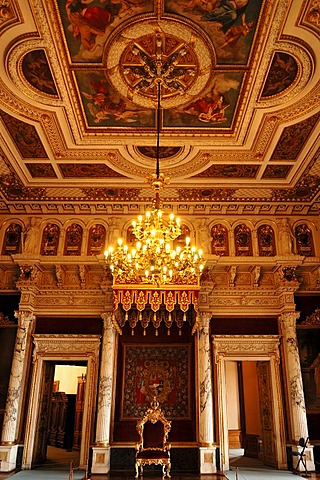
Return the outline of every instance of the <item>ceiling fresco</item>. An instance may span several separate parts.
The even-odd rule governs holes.
[[[170,180],[162,192],[162,200],[177,208],[194,209],[196,204],[207,212],[243,211],[242,205],[258,214],[266,212],[293,214],[303,207],[308,214],[318,215],[320,210],[320,161],[319,157],[320,67],[320,6],[313,0],[153,0],[28,0],[22,1],[2,0],[0,12],[0,34],[2,47],[0,85],[0,211],[56,211],[54,206],[63,201],[67,210],[78,203],[94,212],[104,208],[117,212],[128,203],[130,208],[141,208],[152,200],[152,192],[145,182],[155,170],[157,118],[160,123],[160,169]],[[157,117],[157,86],[160,85],[160,113]]]

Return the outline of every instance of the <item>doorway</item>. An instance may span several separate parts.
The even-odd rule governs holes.
[[[81,446],[82,427],[83,421],[85,394],[87,365],[86,362],[56,362],[55,366],[50,408],[48,413],[49,417],[47,437],[46,461],[55,461],[56,457],[63,459],[70,458],[79,465],[79,454]],[[72,451],[73,455],[66,454]]]
[[[69,365],[85,367],[85,381],[86,387],[81,398],[82,406],[81,418],[79,422],[80,427],[79,460],[79,468],[86,470],[88,466],[90,444],[93,440],[93,420],[95,412],[99,357],[100,335],[38,335],[34,334],[35,347],[34,356],[34,367],[32,377],[26,427],[26,435],[22,465],[22,469],[31,469],[37,464],[42,463],[46,459],[47,453],[48,434],[51,420],[52,402],[56,365]],[[64,417],[68,410],[66,405],[60,409],[61,418],[56,419],[59,426],[65,425]],[[63,430],[54,439],[62,443],[67,439],[62,439]],[[75,435],[71,441],[74,442]]]
[[[267,379],[270,375],[269,369],[270,365],[268,361],[243,360],[239,361],[232,361],[230,360],[225,362],[226,378],[226,391],[228,426],[229,458],[232,466],[244,467],[254,465],[267,465],[272,467],[276,467],[274,455],[272,448],[272,441],[273,431],[270,425],[272,402],[270,394],[270,386],[266,389],[262,379]],[[268,426],[264,419],[266,416],[269,420]],[[266,443],[269,448],[263,448]]]
[[[229,470],[230,463],[229,444],[235,444],[241,449],[252,455],[258,455],[265,465],[270,465],[279,469],[286,469],[286,444],[284,432],[284,419],[279,364],[279,336],[233,336],[213,335],[213,349],[215,353],[215,362],[217,366],[217,380],[219,419],[218,432],[219,436],[220,468],[224,470]],[[228,410],[228,398],[234,394],[238,399],[237,410],[231,412],[230,401]],[[233,384],[233,391],[228,392],[228,376],[234,376],[236,371],[237,379],[237,389]],[[245,420],[246,409],[249,414],[250,420]],[[239,423],[232,423],[236,418]],[[255,372],[254,378],[251,377],[254,370]],[[241,395],[243,400],[241,405],[240,399]],[[232,429],[229,425],[238,427]],[[244,369],[245,371],[246,381],[244,377]]]

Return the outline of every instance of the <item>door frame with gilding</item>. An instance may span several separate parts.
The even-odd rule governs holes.
[[[234,335],[213,335],[212,338],[213,345],[214,359],[216,365],[217,381],[218,425],[220,460],[220,467],[223,472],[229,470],[229,451],[228,428],[227,403],[226,380],[226,361],[264,361],[269,362],[270,367],[271,385],[271,396],[273,404],[272,413],[272,421],[274,433],[274,449],[276,458],[275,461],[277,469],[287,469],[286,446],[283,401],[281,391],[281,381],[279,364],[280,356],[279,346],[280,342],[280,337],[276,335],[244,335],[240,336]]]

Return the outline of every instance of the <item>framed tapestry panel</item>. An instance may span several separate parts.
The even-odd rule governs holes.
[[[123,349],[122,399],[120,420],[135,420],[142,417],[154,397],[156,397],[160,404],[165,416],[170,419],[181,420],[191,420],[190,379],[191,351],[191,344],[155,344],[144,345],[124,344]]]

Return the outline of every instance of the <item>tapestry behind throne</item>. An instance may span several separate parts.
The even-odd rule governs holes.
[[[191,416],[190,407],[190,362],[191,348],[189,344],[151,345],[142,346],[134,345],[124,345],[124,364],[122,392],[121,420],[140,419],[155,396],[158,400],[165,416],[171,419],[189,420]]]

